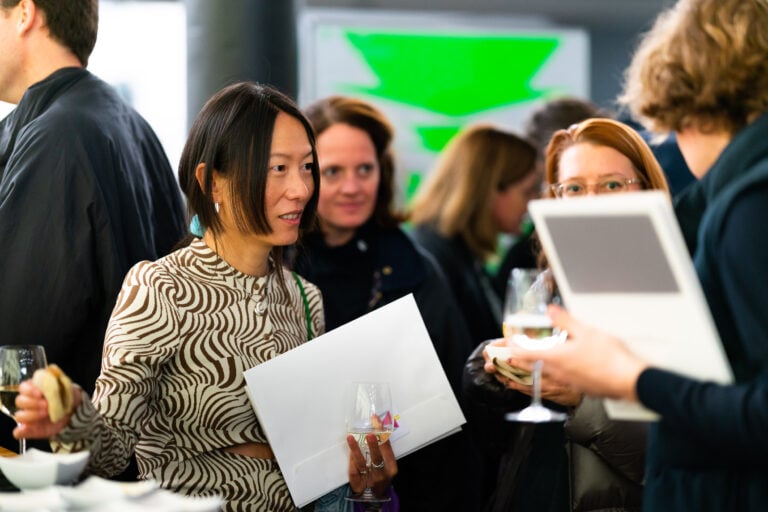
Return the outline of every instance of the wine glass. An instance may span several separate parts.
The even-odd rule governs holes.
[[[541,271],[534,269],[513,268],[508,280],[504,309],[503,330],[504,336],[526,349],[540,349],[549,348],[564,340],[565,334],[552,326],[552,322],[546,313],[547,305],[553,302],[554,281],[550,270]],[[533,394],[531,404],[522,410],[506,414],[505,418],[509,421],[530,422],[534,423],[564,421],[567,414],[550,409],[543,405],[541,398],[541,378],[543,361],[536,361],[533,366],[532,376]]]
[[[393,430],[393,416],[391,412],[391,398],[389,384],[385,382],[353,382],[351,386],[351,394],[348,404],[346,419],[346,425],[347,433],[355,438],[365,458],[367,470],[363,477],[365,481],[365,488],[361,493],[347,496],[347,500],[356,502],[379,503],[390,501],[390,496],[377,496],[370,487],[368,476],[371,470],[371,456],[366,440],[368,434],[375,434],[379,444],[386,442],[389,438]]]
[[[0,347],[0,411],[15,420],[16,407],[15,400],[19,393],[19,384],[23,381],[31,378],[35,370],[47,367],[47,362],[44,347],[39,345],[6,345]],[[26,450],[26,441],[22,437],[19,441],[19,454],[24,454]]]

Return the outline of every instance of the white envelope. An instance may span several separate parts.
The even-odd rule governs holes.
[[[408,295],[245,372],[248,394],[282,471],[295,504],[301,507],[347,482],[348,450],[345,439],[344,404],[345,391],[352,381],[388,381],[391,388],[393,407],[399,416],[399,427],[391,438],[394,452],[398,458],[459,430],[465,419],[445,375],[412,295]]]

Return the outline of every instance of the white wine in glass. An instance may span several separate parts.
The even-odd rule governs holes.
[[[0,347],[0,411],[14,419],[17,411],[15,400],[19,392],[19,386],[22,381],[32,378],[35,370],[47,367],[47,362],[44,347],[37,345],[6,345]],[[26,453],[26,441],[22,438],[19,442],[19,454]]]
[[[368,503],[383,503],[391,500],[390,496],[377,496],[369,485],[368,476],[371,470],[371,456],[366,440],[367,434],[374,434],[380,444],[388,440],[393,430],[391,399],[389,384],[385,382],[355,382],[351,385],[349,401],[347,405],[346,422],[347,434],[354,437],[365,457],[367,471],[363,476],[366,482],[365,489],[359,494],[354,494],[345,498],[350,501]]]
[[[503,325],[503,331],[504,337],[512,337],[516,335],[522,335],[531,340],[537,340],[553,336],[553,328],[551,320],[546,314],[519,312],[508,313],[504,318]]]
[[[550,271],[533,269],[513,268],[510,273],[507,286],[504,309],[503,330],[504,336],[526,349],[543,349],[550,348],[563,340],[562,333],[553,327],[551,321],[546,312],[548,305],[553,302],[554,282]],[[529,422],[547,422],[564,421],[567,414],[544,407],[541,398],[541,383],[542,361],[535,361],[532,373],[533,397],[529,406],[519,411],[508,413],[505,417],[508,421]]]

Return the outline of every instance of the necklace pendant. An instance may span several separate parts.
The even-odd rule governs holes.
[[[260,302],[256,304],[255,310],[256,314],[261,315],[266,311],[266,307],[264,303],[262,302]]]

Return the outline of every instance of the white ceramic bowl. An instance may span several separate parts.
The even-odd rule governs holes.
[[[20,489],[35,489],[47,487],[53,485],[62,485],[74,482],[86,466],[90,453],[86,451],[66,454],[54,454],[31,448],[24,455],[13,457],[0,457],[0,469],[10,483]]]

